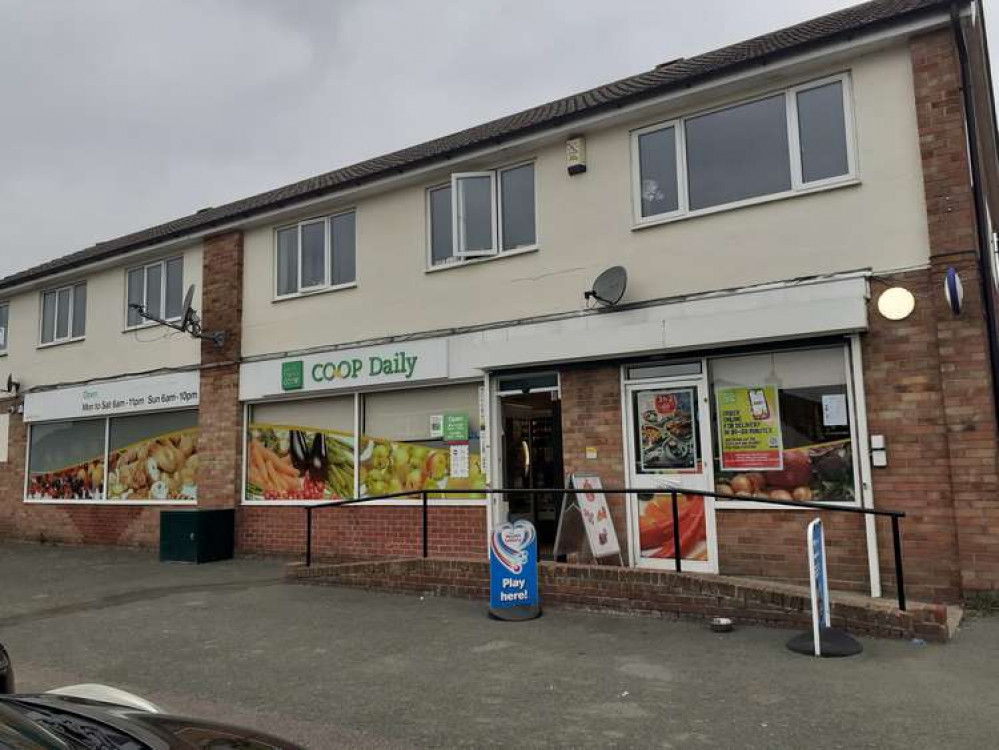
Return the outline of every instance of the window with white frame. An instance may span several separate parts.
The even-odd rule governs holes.
[[[7,351],[9,334],[9,303],[0,303],[0,353],[4,353]]]
[[[127,300],[126,323],[129,328],[154,323],[141,316],[135,305],[140,306],[147,315],[168,320],[179,320],[183,314],[183,257],[178,257],[129,269],[126,274]]]
[[[276,297],[282,297],[352,285],[356,280],[356,218],[353,210],[329,216],[300,222],[295,225],[278,229],[276,233]]]
[[[79,283],[43,292],[41,298],[41,325],[40,340],[43,345],[80,339],[84,337],[86,325],[86,309],[87,289],[86,282]]]
[[[537,244],[535,173],[534,164],[530,162],[490,171],[452,174],[450,184],[433,187],[428,190],[428,218],[431,267],[471,258],[495,256],[504,252],[534,248]]]
[[[632,133],[635,223],[655,222],[813,189],[850,180],[856,175],[850,111],[849,76],[842,74],[735,105],[643,128]]]

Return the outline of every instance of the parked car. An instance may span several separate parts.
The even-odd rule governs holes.
[[[299,746],[286,740],[249,729],[164,713],[158,706],[136,695],[108,686],[93,684],[69,686],[38,694],[14,694],[14,676],[9,655],[0,644],[0,748],[16,750],[304,750]]]

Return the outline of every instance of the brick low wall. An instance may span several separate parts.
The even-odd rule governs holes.
[[[419,555],[422,551],[422,512],[420,507],[378,506],[356,506],[343,508],[327,508],[314,511],[313,524],[313,550],[316,558],[378,558]],[[299,507],[241,506],[237,512],[237,549],[242,552],[287,555],[301,555],[305,548],[305,510]],[[449,507],[433,506],[428,509],[428,549],[431,556],[485,557],[487,549],[487,509],[483,507]]]
[[[597,611],[704,619],[715,616],[731,617],[737,624],[752,624],[801,629],[810,628],[810,600],[806,589],[792,585],[703,575],[639,570],[608,566],[579,566],[542,562],[539,567],[540,594],[543,606],[554,605]],[[367,589],[487,600],[489,595],[489,564],[483,560],[455,559],[406,559],[390,561],[318,565],[308,568],[296,563],[287,568],[288,579],[293,582],[347,586]],[[937,604],[911,604],[907,612],[899,612],[893,602],[837,593],[832,596],[832,624],[857,635],[894,638],[920,638],[941,643],[949,638],[947,607]]]

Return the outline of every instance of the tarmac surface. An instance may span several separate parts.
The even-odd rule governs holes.
[[[282,563],[251,559],[197,566],[162,564],[147,552],[0,543],[0,639],[10,651],[21,693],[84,682],[100,682],[135,692],[170,711],[259,727],[313,748],[536,747],[753,748],[995,748],[999,731],[999,618],[968,619],[949,645],[863,639],[863,655],[827,661],[793,654],[784,647],[792,632],[747,626],[727,635],[712,634],[702,623],[548,610],[540,620],[506,624],[486,618],[484,603],[281,583]]]

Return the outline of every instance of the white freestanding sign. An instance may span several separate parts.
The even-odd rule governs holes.
[[[599,475],[570,475],[569,487],[585,491],[577,493],[566,493],[563,497],[563,501],[555,543],[555,554],[559,554],[560,542],[563,541],[564,528],[569,512],[574,509],[578,511],[593,557],[599,558],[621,554],[619,543]]]

